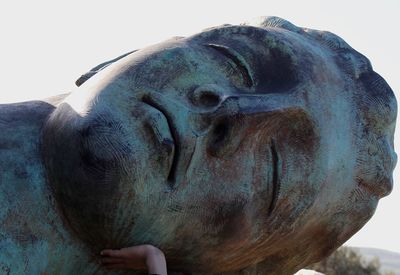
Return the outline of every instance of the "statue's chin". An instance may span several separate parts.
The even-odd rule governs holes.
[[[119,205],[118,201],[120,196],[120,184],[124,176],[124,168],[131,164],[130,157],[131,149],[125,145],[124,137],[113,134],[117,125],[96,118],[85,125],[84,119],[73,110],[68,104],[62,103],[53,113],[48,120],[43,130],[42,150],[48,181],[55,195],[57,203],[70,226],[79,238],[91,245],[106,245],[113,241],[114,221]]]

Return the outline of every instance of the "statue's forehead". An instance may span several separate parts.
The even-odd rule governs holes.
[[[224,25],[205,30],[188,38],[188,40],[195,41],[199,43],[206,43],[210,41],[216,41],[227,42],[231,41],[247,43],[251,46],[256,46],[269,48],[274,47],[287,48],[283,50],[291,49],[297,51],[297,55],[301,55],[307,52],[323,57],[330,57],[343,63],[343,59],[347,61],[346,66],[346,73],[353,73],[359,76],[363,71],[371,70],[371,66],[369,60],[351,47],[342,39],[333,33],[297,27],[293,25],[291,28],[286,28],[274,26],[265,26],[233,25]]]
[[[265,28],[242,25],[225,25],[217,27],[211,28],[187,38],[187,40],[202,43],[210,41],[242,41],[253,45],[276,46],[275,43],[288,44],[292,44],[292,47],[304,47],[310,42],[307,37],[298,34],[281,28]]]

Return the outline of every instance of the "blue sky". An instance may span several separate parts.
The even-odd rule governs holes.
[[[400,1],[393,0],[369,1],[266,1],[207,1],[74,1],[38,1],[3,1],[0,5],[0,102],[4,103],[44,97],[70,91],[74,88],[74,81],[86,70],[102,62],[134,49],[158,42],[173,36],[184,36],[200,31],[205,28],[226,23],[239,23],[263,15],[274,15],[282,17],[299,26],[331,31],[341,36],[354,48],[368,57],[376,71],[383,76],[399,98],[400,84],[398,80],[400,55],[400,41],[398,27],[400,23]],[[348,242],[348,245],[376,247],[400,252],[400,224],[398,211],[400,204],[399,168],[394,173],[395,186],[391,195],[380,202],[376,214],[367,225]],[[395,142],[398,149],[399,138],[397,130]]]

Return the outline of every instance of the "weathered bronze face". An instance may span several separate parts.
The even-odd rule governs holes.
[[[384,80],[373,71],[369,61],[332,33],[299,28],[279,18],[268,18],[256,26],[246,25],[216,27],[187,38],[178,38],[134,52],[111,64],[85,82],[53,112],[44,129],[43,148],[48,178],[58,202],[74,232],[95,250],[144,243],[154,244],[164,251],[171,269],[210,272],[235,271],[254,265],[266,272],[291,271],[324,257],[359,230],[373,214],[379,199],[389,193],[392,187],[392,172],[397,158],[393,150],[393,135],[397,107],[393,93]]]

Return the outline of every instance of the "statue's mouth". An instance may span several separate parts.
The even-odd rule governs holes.
[[[172,138],[172,140],[166,139],[162,140],[164,144],[171,147],[168,153],[172,154],[172,162],[170,166],[167,178],[168,183],[172,188],[175,184],[177,175],[177,170],[178,164],[180,157],[181,145],[177,127],[176,127],[172,118],[164,107],[160,104],[155,101],[149,96],[145,96],[142,98],[142,102],[150,106],[160,112],[165,118],[167,122],[169,131]]]
[[[151,95],[142,97],[143,103],[155,109],[163,115],[167,124],[167,131],[169,131],[162,136],[168,136],[171,138],[164,138],[162,141],[163,145],[169,147],[168,152],[169,156],[172,160],[169,165],[166,180],[170,188],[176,187],[178,178],[179,168],[180,163],[183,161],[182,144],[178,129],[174,121],[173,117],[164,105],[159,102],[159,100],[155,100]],[[271,138],[270,145],[271,163],[272,167],[271,186],[272,187],[270,203],[268,209],[268,213],[271,214],[276,206],[279,198],[281,185],[279,171],[280,162],[279,155],[276,148],[275,140]],[[160,132],[160,129],[153,129],[156,131]],[[165,126],[163,131],[165,132]]]

